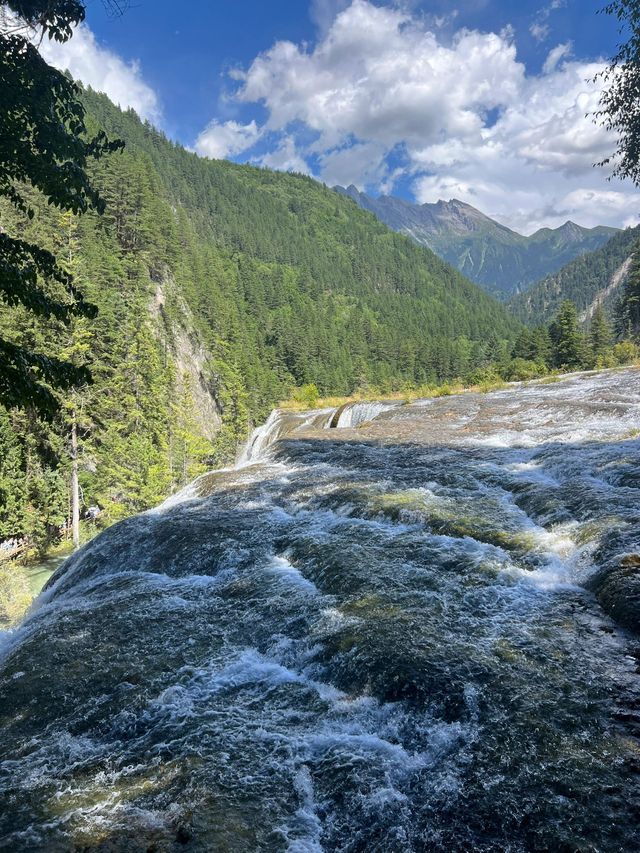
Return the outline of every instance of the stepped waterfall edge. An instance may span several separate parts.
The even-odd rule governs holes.
[[[292,412],[282,409],[274,409],[265,423],[255,429],[238,455],[236,463],[237,467],[263,460],[269,448],[277,441],[295,432],[310,429],[351,428],[373,421],[381,414],[402,405],[395,401],[355,401],[336,407],[330,407],[300,412]]]
[[[640,370],[629,369],[480,394],[433,399],[403,405],[356,403],[351,411],[331,409],[296,414],[277,411],[255,432],[235,468],[205,474],[179,499],[113,526],[65,562],[21,626],[7,636],[0,654],[0,849],[15,851],[366,851],[562,851],[635,852],[640,798],[640,687],[637,639],[640,611]]]

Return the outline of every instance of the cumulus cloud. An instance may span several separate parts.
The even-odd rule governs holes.
[[[38,42],[39,51],[48,63],[62,70],[68,70],[74,78],[96,90],[105,93],[115,103],[124,108],[132,108],[143,118],[159,124],[161,117],[161,111],[158,98],[154,90],[144,81],[139,64],[135,62],[126,63],[116,54],[99,44],[89,27],[83,24],[75,29],[73,36],[70,40],[62,44],[52,40],[44,39]]]
[[[357,0],[336,18],[332,27],[312,52],[286,41],[276,43],[269,51],[257,57],[242,78],[237,98],[243,102],[262,102],[270,112],[266,127],[274,131],[298,120],[321,134],[315,150],[326,150],[343,144],[349,135],[390,147],[401,141],[420,143],[450,135],[475,135],[482,129],[482,113],[514,98],[525,69],[515,61],[515,46],[507,36],[462,31],[450,47],[440,44],[435,35],[403,11],[387,7],[377,7],[365,0]]]
[[[614,192],[593,165],[614,148],[613,139],[586,116],[597,108],[599,92],[592,79],[601,66],[571,59],[571,44],[560,44],[549,52],[541,75],[530,75],[519,60],[512,30],[487,34],[463,29],[446,42],[428,18],[411,12],[409,6],[377,6],[367,0],[356,0],[338,13],[314,46],[281,41],[256,57],[246,70],[234,71],[236,101],[247,108],[258,103],[267,112],[263,126],[244,125],[231,128],[240,139],[227,147],[226,154],[247,150],[257,136],[274,144],[259,161],[266,165],[301,170],[301,160],[313,165],[315,174],[328,183],[351,184],[389,193],[396,178],[412,181],[418,201],[458,197],[515,227],[528,232],[541,225],[559,225],[570,216],[585,224],[620,224],[632,216],[637,197],[633,189],[620,183]],[[553,0],[543,11],[544,21],[563,1]],[[335,3],[317,3],[318,8],[336,7]]]
[[[361,189],[371,185],[380,186],[383,182],[388,186],[389,170],[385,162],[386,147],[376,142],[360,142],[342,148],[334,149],[324,153],[320,157],[323,178],[328,185],[345,185],[354,184]]]
[[[530,78],[525,81],[519,99],[506,106],[494,126],[484,129],[481,146],[469,144],[464,140],[456,140],[440,146],[429,146],[414,152],[414,163],[428,175],[418,175],[415,185],[416,197],[423,202],[443,195],[459,197],[517,228],[529,232],[543,225],[558,225],[570,217],[585,225],[606,224],[619,225],[640,210],[639,196],[632,188],[623,186],[612,195],[601,172],[592,166],[610,152],[612,141],[607,133],[585,116],[596,109],[600,94],[590,82],[599,66],[572,62],[541,77]]]
[[[245,125],[232,120],[222,123],[213,120],[198,137],[195,144],[195,149],[200,155],[214,159],[223,158],[240,153],[252,147],[259,139],[261,131],[254,120]]]
[[[311,0],[309,14],[311,19],[322,32],[326,32],[330,27],[338,13],[344,9],[349,5],[349,0]]]

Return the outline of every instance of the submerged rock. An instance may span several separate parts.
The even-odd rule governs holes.
[[[625,554],[617,564],[599,570],[589,583],[590,588],[594,591],[603,607],[610,616],[626,628],[636,632],[640,632],[640,553]]]

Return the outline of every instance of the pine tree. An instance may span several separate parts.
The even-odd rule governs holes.
[[[23,450],[16,431],[9,414],[4,407],[0,407],[0,541],[22,535],[27,499],[26,485],[23,467]]]
[[[589,338],[594,364],[598,365],[602,360],[611,346],[612,340],[612,330],[601,305],[597,305],[592,317],[589,330]]]
[[[104,203],[88,174],[88,162],[121,147],[121,142],[110,143],[102,130],[89,139],[79,88],[69,77],[46,63],[28,36],[29,27],[34,27],[44,36],[63,43],[72,36],[73,26],[85,19],[84,3],[76,0],[3,0],[0,10],[0,90],[2,94],[2,132],[0,136],[0,194],[14,210],[31,219],[35,216],[34,189],[50,204],[77,214],[92,209],[103,211]],[[57,261],[55,255],[39,241],[27,239],[19,230],[10,233],[3,227],[0,231],[0,300],[11,306],[21,305],[34,316],[69,322],[73,316],[93,316],[95,310]],[[50,355],[0,337],[0,399],[7,405],[31,405],[50,415],[56,411],[56,401],[50,387],[68,388],[74,383],[88,379],[87,373]]]
[[[585,342],[578,326],[578,319],[576,307],[572,302],[565,300],[562,304],[550,328],[550,334],[552,345],[554,366],[572,369],[577,369],[584,365],[585,357]]]

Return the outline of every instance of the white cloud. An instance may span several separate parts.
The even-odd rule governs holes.
[[[548,37],[550,33],[550,29],[549,25],[535,21],[530,26],[529,30],[533,38],[538,42],[544,41]]]
[[[546,40],[550,34],[551,28],[548,22],[553,13],[565,7],[566,5],[566,0],[552,0],[549,4],[539,9],[532,24],[529,28],[529,32],[538,43]]]
[[[223,158],[238,154],[251,148],[258,140],[261,134],[261,130],[254,120],[247,124],[242,124],[231,120],[223,123],[212,121],[198,137],[195,144],[195,149],[199,155],[215,159]]]
[[[310,174],[311,170],[304,158],[298,153],[295,141],[291,136],[287,135],[280,142],[279,146],[274,150],[256,159],[255,162],[262,166],[281,171],[298,172],[306,174]]]
[[[569,42],[559,44],[550,51],[543,66],[543,73],[548,74],[556,70],[559,64],[564,58],[568,58],[572,53],[572,43]]]
[[[338,13],[344,9],[349,5],[349,0],[311,0],[309,12],[310,17],[322,33],[326,32],[330,27]]]
[[[389,7],[377,7],[365,0],[356,0],[342,13],[312,53],[289,42],[280,42],[256,58],[242,78],[238,99],[244,102],[263,102],[269,112],[267,129],[280,130],[293,122],[299,121],[321,134],[315,148],[321,152],[343,144],[349,136],[391,147],[400,142],[422,143],[452,135],[477,135],[482,127],[482,113],[514,98],[525,69],[515,61],[515,47],[508,38],[498,35],[461,31],[450,48],[439,44],[435,35],[406,13]]]
[[[558,225],[570,218],[586,225],[626,223],[635,211],[640,215],[640,197],[633,187],[618,183],[619,190],[611,191],[602,171],[592,167],[612,149],[612,138],[585,116],[597,107],[599,95],[591,80],[599,66],[574,62],[543,76],[526,79],[520,98],[507,106],[495,124],[483,131],[481,145],[472,145],[463,140],[451,140],[442,145],[426,147],[413,153],[414,168],[417,174],[415,189],[418,201],[432,201],[437,197],[459,197],[512,226],[528,232],[544,225]]]
[[[225,149],[229,154],[247,149],[256,133],[275,144],[259,161],[266,165],[300,170],[301,160],[316,164],[317,176],[329,183],[353,184],[388,192],[398,175],[412,178],[418,200],[429,201],[456,196],[515,227],[529,232],[541,225],[558,225],[570,217],[584,224],[621,224],[633,215],[638,196],[633,188],[624,184],[607,185],[603,172],[592,167],[615,147],[615,140],[585,115],[596,110],[600,94],[593,78],[601,66],[571,60],[571,44],[560,44],[549,52],[541,75],[529,75],[518,59],[512,30],[487,34],[463,29],[446,42],[427,18],[400,7],[377,6],[367,0],[355,0],[332,21],[313,47],[282,40],[255,58],[246,71],[233,72],[238,85],[234,98],[243,105],[259,104],[267,111],[265,123]],[[555,0],[544,8],[549,14],[563,2]],[[233,126],[241,138],[248,125]]]
[[[345,185],[354,184],[362,191],[366,186],[375,185],[380,186],[383,182],[389,187],[388,169],[385,163],[386,148],[375,142],[363,142],[330,151],[322,154],[320,158],[323,180],[330,185]]]
[[[89,27],[83,24],[76,28],[71,39],[62,44],[52,40],[44,39],[38,42],[39,51],[47,62],[62,70],[68,70],[74,78],[98,91],[106,93],[113,102],[124,108],[132,108],[144,119],[159,123],[161,119],[161,111],[158,98],[155,92],[143,79],[138,62],[126,63],[116,54],[99,44]]]

